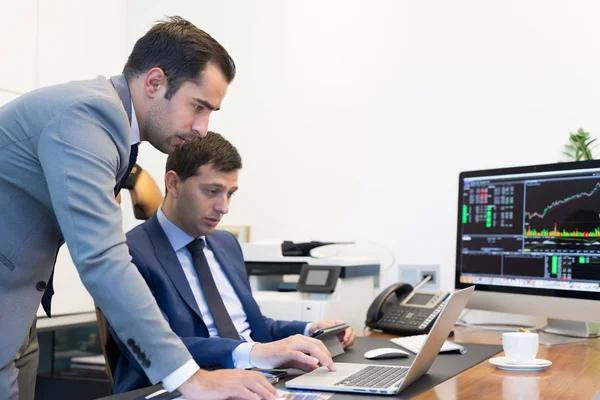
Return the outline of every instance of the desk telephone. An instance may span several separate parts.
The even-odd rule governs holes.
[[[411,285],[403,283],[396,283],[387,288],[380,294],[376,298],[368,309],[365,324],[372,329],[379,329],[386,332],[403,335],[415,335],[428,333],[441,310],[445,299],[449,294],[448,292],[438,291],[414,290]]]

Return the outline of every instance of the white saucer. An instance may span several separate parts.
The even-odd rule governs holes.
[[[541,359],[536,359],[529,363],[525,364],[510,364],[506,363],[506,357],[497,357],[489,360],[489,362],[499,369],[503,370],[512,371],[533,372],[542,371],[548,368],[553,363],[547,360]]]

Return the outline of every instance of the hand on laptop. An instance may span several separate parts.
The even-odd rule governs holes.
[[[356,335],[352,327],[348,327],[337,335],[339,340],[341,344],[344,349],[350,347],[354,342]],[[324,320],[312,323],[309,328],[309,334],[311,334],[318,329],[321,329],[326,327],[340,324],[346,322],[342,320]]]
[[[235,398],[235,399],[254,400],[258,398],[265,399],[276,399],[276,389],[271,385],[263,374],[259,372],[234,369],[225,370],[207,371],[201,369],[177,389],[186,399],[217,400]]]
[[[297,368],[307,372],[316,369],[319,363],[330,370],[335,372],[335,367],[329,351],[326,347],[320,340],[297,334],[284,339],[268,343],[256,343],[252,348],[249,361],[254,366],[258,368]]]

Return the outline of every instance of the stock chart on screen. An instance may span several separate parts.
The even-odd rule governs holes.
[[[600,169],[596,168],[562,170],[484,176],[462,177],[460,198],[458,252],[457,257],[460,269],[460,281],[464,283],[590,291],[600,291]]]

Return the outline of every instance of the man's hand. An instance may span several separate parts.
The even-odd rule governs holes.
[[[226,370],[206,371],[201,369],[177,389],[186,399],[194,400],[198,399],[211,400],[231,399],[231,398],[247,400],[268,399],[276,399],[276,390],[268,381],[262,373],[254,371],[249,371],[233,369]]]
[[[348,327],[343,331],[337,334],[338,339],[344,349],[349,347],[353,344],[356,337],[355,333],[352,327]],[[311,334],[318,329],[340,324],[346,322],[342,320],[324,320],[312,323],[309,328],[309,334]]]
[[[332,371],[336,370],[329,352],[325,345],[319,340],[298,334],[278,341],[267,343],[256,343],[252,348],[249,361],[254,366],[258,368],[297,368],[307,372],[318,368],[318,363]]]

